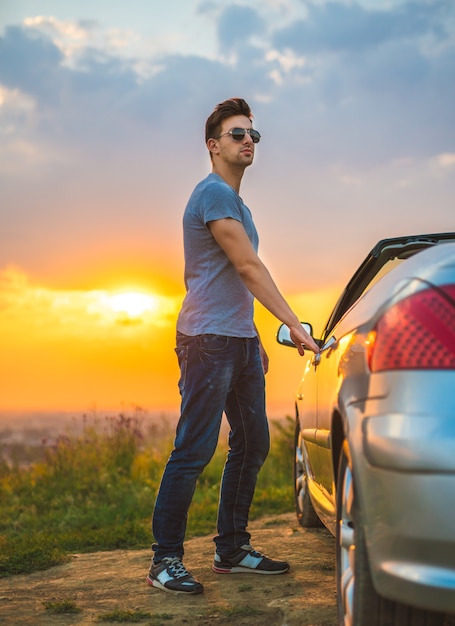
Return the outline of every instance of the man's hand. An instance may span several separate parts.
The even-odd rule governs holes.
[[[312,350],[315,354],[319,353],[320,349],[314,341],[312,337],[306,332],[300,324],[296,326],[290,326],[290,335],[291,339],[296,346],[300,355],[303,356],[305,348]]]

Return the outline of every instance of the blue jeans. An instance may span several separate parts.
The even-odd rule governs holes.
[[[265,410],[265,381],[259,351],[258,338],[238,338],[216,335],[185,336],[178,332],[176,350],[180,368],[179,388],[181,396],[181,411],[173,449],[164,471],[153,514],[153,532],[156,542],[153,547],[155,563],[165,556],[176,556],[182,559],[184,552],[183,544],[186,530],[187,516],[198,478],[211,459],[217,446],[223,411],[230,425],[229,448],[221,483],[217,525],[218,534],[214,539],[218,553],[228,554],[251,540],[247,529],[249,510],[253,498],[258,473],[268,454],[270,442],[268,423]]]

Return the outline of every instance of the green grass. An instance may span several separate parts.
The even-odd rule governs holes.
[[[45,608],[50,614],[72,614],[81,612],[81,610],[76,604],[73,600],[61,600],[57,601],[42,602]]]
[[[98,615],[96,622],[125,623],[135,623],[140,622],[153,617],[150,612],[135,610],[116,610],[109,612]],[[169,619],[167,616],[165,619]]]
[[[102,420],[84,418],[82,433],[61,435],[54,444],[43,447],[42,459],[25,468],[18,463],[9,464],[0,451],[0,577],[39,570],[68,561],[72,553],[104,550],[149,548],[152,542],[150,521],[154,500],[164,466],[171,450],[173,436],[155,431],[144,434],[140,417],[120,415]],[[284,423],[272,423],[272,447],[266,463],[260,474],[250,517],[254,519],[267,514],[276,514],[291,511],[293,507],[292,472],[293,421],[288,417]],[[200,478],[189,514],[187,538],[215,532],[220,480],[227,447],[221,439],[216,454]]]

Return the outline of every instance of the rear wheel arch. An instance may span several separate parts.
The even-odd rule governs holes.
[[[372,577],[364,529],[365,524],[364,513],[360,505],[355,468],[353,467],[347,439],[340,446],[337,484],[337,513],[336,536],[337,567],[336,576],[337,585],[338,619],[340,626],[409,626],[443,626],[444,618],[442,614],[413,607],[380,596],[375,589]]]

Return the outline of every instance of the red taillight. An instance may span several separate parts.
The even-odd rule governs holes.
[[[374,372],[387,370],[408,369],[455,369],[455,284],[423,290],[403,300],[388,310],[375,326],[375,332],[371,333],[368,349],[369,368]]]

